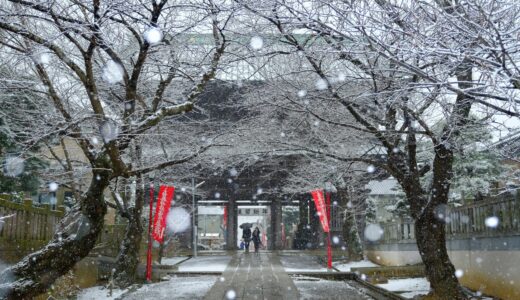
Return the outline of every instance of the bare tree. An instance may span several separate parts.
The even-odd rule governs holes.
[[[28,150],[36,143],[51,137],[68,137],[76,140],[89,165],[92,178],[90,185],[81,197],[77,206],[62,222],[53,239],[41,250],[31,254],[2,273],[0,289],[2,296],[10,299],[27,298],[43,292],[60,276],[64,274],[92,249],[102,228],[107,205],[103,193],[113,179],[134,177],[139,180],[143,174],[187,161],[211,147],[207,143],[197,145],[165,160],[138,166],[130,164],[129,152],[135,145],[136,137],[147,134],[164,121],[192,110],[197,97],[209,81],[214,78],[228,42],[223,31],[232,12],[224,5],[218,6],[212,1],[202,3],[153,1],[146,4],[138,1],[93,1],[89,3],[72,1],[47,3],[13,0],[2,4],[0,9],[1,60],[33,73],[41,80],[33,86],[51,108],[49,113],[39,115],[44,125],[26,129],[28,138],[22,142]],[[206,31],[213,42],[211,47],[199,47],[189,37]],[[137,203],[133,216],[140,216],[141,204]],[[169,87],[175,83],[175,90]]]
[[[417,244],[432,287],[432,294],[440,299],[465,299],[446,249],[444,219],[436,217],[435,209],[447,204],[453,170],[454,152],[465,147],[460,142],[460,134],[467,129],[470,111],[474,111],[481,120],[517,116],[516,70],[517,52],[512,38],[518,33],[517,25],[518,4],[492,1],[432,1],[410,2],[376,0],[372,1],[329,2],[325,1],[274,1],[260,4],[244,1],[238,1],[256,15],[268,21],[277,32],[281,41],[292,46],[307,61],[300,65],[300,71],[312,73],[318,93],[312,94],[309,103],[289,101],[301,110],[311,114],[318,120],[335,128],[334,132],[340,134],[344,128],[367,134],[373,147],[370,153],[345,155],[333,147],[328,148],[299,145],[308,152],[321,154],[343,161],[363,161],[377,168],[381,168],[396,178],[405,193],[416,228]],[[320,103],[328,103],[330,110],[319,110]],[[431,147],[417,147],[426,139]],[[430,153],[431,160],[421,161],[425,153]],[[438,131],[432,128],[442,121],[444,125]]]

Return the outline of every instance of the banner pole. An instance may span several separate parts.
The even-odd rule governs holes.
[[[146,280],[147,282],[151,282],[152,264],[152,228],[153,204],[154,196],[154,186],[152,182],[150,185],[150,197],[149,216],[148,237],[148,242],[147,257],[146,276]]]
[[[327,191],[326,196],[326,207],[328,219],[329,226],[329,230],[327,234],[327,245],[328,263],[327,265],[329,270],[332,269],[332,255],[331,242],[330,229],[332,224],[331,215],[331,193]]]
[[[331,231],[327,232],[327,254],[328,256],[327,267],[330,271],[332,268],[332,256],[331,241],[330,232]]]

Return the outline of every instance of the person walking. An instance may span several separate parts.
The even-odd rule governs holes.
[[[251,239],[251,231],[250,227],[245,227],[243,230],[243,234],[242,236],[244,243],[245,252],[249,252],[249,247]]]
[[[255,249],[255,253],[258,253],[261,242],[260,231],[258,227],[255,227],[255,228],[252,234],[252,240],[254,244]]]

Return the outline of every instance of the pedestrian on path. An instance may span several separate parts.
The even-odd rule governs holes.
[[[254,244],[255,249],[255,253],[258,253],[261,242],[260,231],[258,227],[255,227],[255,228],[252,234],[252,240]]]
[[[244,243],[245,252],[249,252],[249,247],[251,239],[251,231],[250,227],[245,227],[243,230],[243,234],[242,236]]]

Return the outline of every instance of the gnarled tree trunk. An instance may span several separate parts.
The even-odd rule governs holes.
[[[134,283],[137,273],[137,269],[139,262],[140,247],[143,233],[143,226],[141,216],[144,199],[144,192],[142,182],[142,178],[139,177],[137,181],[136,196],[135,205],[127,210],[126,217],[128,221],[124,239],[122,242],[120,251],[118,254],[116,265],[116,284],[121,287],[126,287]]]
[[[0,298],[13,299],[29,299],[46,291],[56,279],[65,274],[79,261],[88,255],[95,244],[104,224],[104,217],[106,213],[106,204],[104,200],[103,192],[109,183],[111,172],[106,170],[94,170],[93,179],[86,194],[81,200],[79,206],[72,210],[61,222],[52,240],[42,249],[28,255],[15,265],[3,271],[0,275]]]
[[[462,291],[459,282],[455,275],[455,269],[449,258],[446,246],[445,229],[444,222],[437,219],[433,210],[427,210],[415,223],[416,241],[421,257],[426,269],[426,274],[434,293],[432,296],[436,299],[467,299]]]

